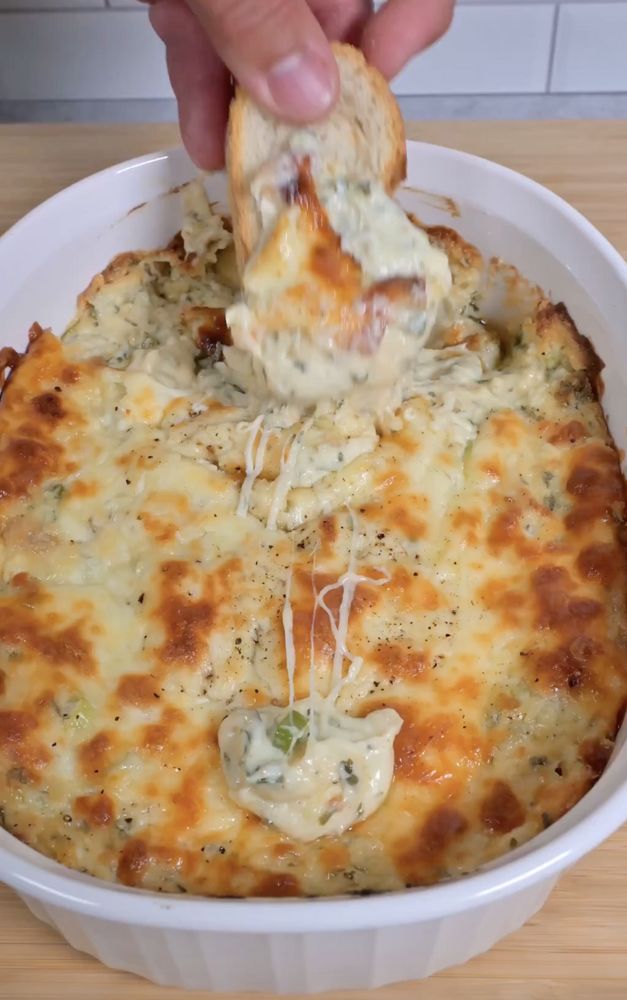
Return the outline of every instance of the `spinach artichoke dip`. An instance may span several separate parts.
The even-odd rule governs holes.
[[[623,479],[597,395],[599,362],[562,307],[541,299],[517,329],[495,331],[481,317],[479,285],[483,262],[477,250],[450,229],[420,229],[376,184],[333,180],[315,190],[305,157],[258,183],[264,237],[246,267],[240,292],[228,222],[212,209],[198,181],[183,189],[184,225],[167,249],[118,256],[80,297],[75,318],[61,338],[35,324],[24,356],[5,350],[1,359],[8,374],[0,405],[0,816],[6,831],[63,864],[105,879],[154,890],[217,896],[310,896],[394,890],[464,875],[525,842],[569,810],[598,778],[610,757],[627,695]]]

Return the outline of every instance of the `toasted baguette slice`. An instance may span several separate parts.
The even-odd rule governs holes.
[[[292,138],[302,131],[315,136],[319,163],[331,175],[378,180],[390,194],[405,177],[406,165],[405,135],[401,113],[384,77],[368,64],[359,50],[347,44],[332,43],[340,74],[340,95],[337,105],[326,118],[305,128],[280,121],[258,107],[246,93],[239,88],[231,104],[228,129],[226,158],[235,244],[239,266],[243,267],[258,241],[260,220],[250,189],[251,181],[264,163],[280,154]]]

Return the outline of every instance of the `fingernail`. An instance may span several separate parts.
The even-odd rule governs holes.
[[[293,53],[282,59],[270,69],[267,79],[269,91],[279,113],[291,118],[306,120],[324,115],[333,105],[336,95],[336,79],[328,62],[312,51]]]

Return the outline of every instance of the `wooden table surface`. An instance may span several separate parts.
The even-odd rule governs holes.
[[[625,828],[565,876],[541,913],[526,926],[485,955],[424,982],[387,987],[371,994],[373,1000],[584,1000],[627,1000],[627,832]],[[627,122],[431,123],[408,126],[409,136],[477,153],[522,171],[559,193],[585,213],[627,257]],[[113,163],[160,148],[168,148],[177,142],[177,130],[171,125],[111,126],[0,126],[0,232],[35,205],[77,179]],[[181,1000],[185,997],[205,998],[210,995],[156,987],[131,975],[108,970],[89,957],[76,953],[48,928],[38,923],[10,891],[0,887],[0,1000],[156,1000]],[[325,994],[325,1000],[356,1000],[358,994]]]

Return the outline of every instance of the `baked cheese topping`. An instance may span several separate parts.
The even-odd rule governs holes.
[[[453,283],[428,341],[380,407],[367,393],[303,402],[268,395],[259,358],[233,345],[224,314],[238,296],[230,233],[196,185],[186,190],[185,237],[164,250],[120,256],[82,293],[74,321],[61,339],[35,325],[25,357],[6,356],[13,369],[0,401],[0,818],[8,831],[47,855],[86,873],[148,889],[222,896],[318,895],[395,890],[461,876],[523,844],[572,807],[600,775],[610,756],[627,698],[624,521],[624,488],[617,457],[595,392],[596,359],[562,307],[538,300],[523,323],[497,330],[481,319],[481,256],[448,229],[428,230],[429,243],[447,256]]]
[[[315,689],[315,653],[312,618],[309,656],[310,684],[309,699],[294,704],[296,659],[291,591],[292,573],[290,569],[282,619],[285,641],[285,657],[288,680],[288,709],[270,707],[255,710],[237,709],[225,718],[218,733],[222,762],[231,793],[240,804],[289,835],[308,842],[324,835],[339,835],[355,822],[366,818],[380,806],[388,792],[393,773],[393,742],[402,725],[402,719],[393,709],[380,709],[358,720],[336,710],[336,702],[345,684],[356,681],[363,662],[346,647],[349,618],[357,586],[361,583],[379,586],[390,582],[387,574],[376,579],[355,573],[355,554],[358,532],[355,516],[351,513],[352,531],[348,570],[337,582],[328,584],[316,597],[316,604],[328,617],[335,645],[329,690],[324,700]],[[341,598],[336,616],[328,605],[326,597],[340,588]]]
[[[308,158],[286,153],[281,161],[263,169],[255,187],[265,229],[260,246],[248,264],[243,277],[243,298],[228,309],[227,320],[236,346],[251,353],[259,363],[260,389],[272,397],[310,403],[322,398],[340,398],[357,387],[389,387],[395,384],[426,342],[452,283],[447,256],[432,244],[376,182],[327,179],[314,186]]]

